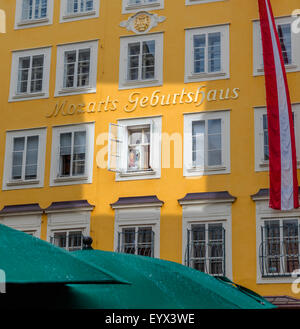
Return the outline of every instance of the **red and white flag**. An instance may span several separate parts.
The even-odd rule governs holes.
[[[297,167],[294,129],[290,97],[284,63],[280,42],[271,6],[270,0],[259,0],[259,6],[263,51],[266,91],[268,124],[269,146],[270,182],[270,208],[282,210],[289,210],[299,207],[298,192]]]

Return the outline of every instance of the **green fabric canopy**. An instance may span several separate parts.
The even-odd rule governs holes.
[[[8,284],[44,284],[89,283],[125,283],[116,276],[100,268],[100,266],[95,267],[75,257],[70,253],[47,242],[24,233],[10,228],[4,225],[0,224],[0,270],[5,271],[5,282]]]
[[[225,278],[221,280],[206,274],[176,263],[147,257],[95,250],[84,250],[71,253],[77,258],[99,268],[103,268],[119,275],[132,284],[128,285],[68,285],[70,292],[71,307],[78,308],[115,309],[268,309],[275,307],[260,296],[245,288],[235,285],[229,280]]]

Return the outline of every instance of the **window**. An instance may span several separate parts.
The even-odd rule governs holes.
[[[163,9],[164,5],[164,0],[123,0],[123,13],[135,12],[140,10],[141,9]]]
[[[187,232],[188,233],[187,242],[187,266],[212,275],[219,276],[217,275],[225,276],[225,231],[222,223],[202,223],[200,224],[192,224],[190,228]]]
[[[157,196],[143,196],[139,197],[122,197],[116,202],[110,205],[115,212],[114,239],[114,247],[117,252],[153,257],[160,257],[160,213],[163,202],[158,199]]]
[[[29,204],[27,205],[21,205],[5,206],[0,212],[0,223],[14,229],[21,231],[37,238],[40,238],[41,232],[41,227],[42,209],[37,205]],[[39,208],[37,209],[33,208]]]
[[[184,176],[196,176],[200,175],[230,173],[230,139],[229,116],[229,111],[216,111],[218,112],[188,114],[184,116]]]
[[[65,22],[85,19],[99,17],[99,14],[100,0],[62,0],[61,3],[61,9],[60,22]]]
[[[53,232],[53,234],[50,238],[50,242],[56,246],[63,248],[69,251],[72,251],[81,250],[83,246],[83,238],[82,231],[70,230],[66,230],[68,231],[63,231]]]
[[[119,120],[118,124],[110,124],[109,142],[108,169],[117,173],[116,178],[118,180],[143,179],[160,178],[161,164],[160,155],[161,145],[160,141],[161,131],[161,117],[154,117],[152,118],[145,118],[135,119]]]
[[[7,132],[5,162],[3,188],[4,190],[11,189],[41,187],[43,186],[43,182],[46,141],[46,129],[32,129],[34,130],[13,131]]]
[[[261,228],[262,241],[260,251],[260,259],[262,275],[265,276],[271,276],[290,275],[294,270],[299,269],[299,223],[298,219],[275,219],[271,220],[266,220]]]
[[[291,28],[292,18],[290,17],[284,17],[280,18],[276,18],[275,22],[277,28],[285,66],[287,72],[300,71],[300,38],[297,34],[293,32]],[[259,20],[253,23],[254,43],[253,51],[254,53],[254,75],[264,75],[263,51],[261,33]]]
[[[80,125],[75,125],[55,127],[53,129],[52,161],[51,170],[51,186],[60,184],[91,183],[92,178],[93,156],[94,130],[94,124],[82,124]]]
[[[88,93],[96,93],[97,59],[97,41],[93,41],[91,42],[73,44],[58,46],[57,59],[58,63],[56,77],[56,87],[55,96]]]
[[[120,72],[119,84],[119,88],[122,89],[136,88],[150,86],[162,85],[162,72],[163,50],[163,34],[152,34],[150,35],[121,38]]]
[[[15,29],[26,28],[37,26],[40,26],[52,24],[53,12],[53,0],[17,0],[16,5],[16,20]]]
[[[53,202],[49,207],[44,210],[47,215],[47,241],[57,246],[70,251],[80,250],[83,246],[83,236],[88,236],[90,233],[90,220],[91,212],[94,207],[85,200],[79,200],[75,201],[71,201]]]
[[[229,78],[229,28],[228,24],[223,26],[219,26],[191,29],[186,30],[186,52],[185,75],[185,82],[201,81],[221,79]]]
[[[13,52],[11,80],[10,87],[10,101],[15,101],[27,99],[44,98],[49,97],[49,78],[50,64],[51,48],[41,48],[39,49],[19,51]]]
[[[269,171],[269,144],[268,131],[267,108],[256,108],[254,113],[255,123],[255,171]],[[299,115],[298,111],[300,110],[300,105],[294,104],[292,106],[294,127],[295,131],[296,148],[297,158],[299,163],[298,155],[300,154],[299,148],[300,146],[298,139]]]
[[[126,228],[122,228],[122,232],[118,232],[118,252],[120,252],[145,256],[154,257],[154,232],[152,231],[152,227],[128,227]]]
[[[269,191],[260,190],[259,192],[252,196],[252,200],[256,202],[256,235],[257,275],[257,283],[289,283],[293,282],[292,272],[299,269],[299,245],[299,235],[300,213],[299,209],[294,209],[290,211],[282,211],[269,208]]]
[[[224,190],[223,192],[210,192],[188,193],[184,198],[177,200],[182,207],[182,263],[187,266],[214,276],[226,276],[232,279],[232,261],[231,220],[232,204],[237,199]]]
[[[86,161],[86,132],[84,129],[83,131],[79,131],[63,133],[60,134],[60,150],[59,171],[58,173],[59,177],[68,177],[84,175],[85,171]]]

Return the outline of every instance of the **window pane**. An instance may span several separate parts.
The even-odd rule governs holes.
[[[18,179],[22,179],[23,156],[25,145],[25,137],[15,137],[13,141],[13,152],[12,159],[13,157],[12,164],[12,178],[13,180]]]
[[[76,176],[77,175],[83,175],[85,172],[86,151],[86,133],[87,132],[84,131],[80,132],[75,132],[74,135],[74,141],[73,162],[73,170],[72,175]]]
[[[124,228],[126,229],[122,229],[122,252],[130,254],[135,254],[135,237],[136,233],[135,232],[135,228]]]
[[[269,148],[268,131],[268,127],[267,114],[263,115],[263,126],[264,144],[264,160],[267,161],[269,160]]]
[[[289,24],[282,24],[277,26],[279,38],[282,51],[284,62],[286,65],[292,63],[292,57],[291,38],[291,25]]]
[[[39,137],[37,136],[31,136],[27,138],[27,147],[26,160],[25,175],[25,179],[35,179],[37,178],[37,174],[38,154],[38,149]]]
[[[222,150],[221,129],[221,119],[214,119],[212,120],[208,120],[208,166],[222,165]]]
[[[193,166],[200,167],[204,167],[204,153],[205,133],[205,121],[194,121],[192,124],[192,156]]]
[[[208,227],[208,245],[209,267],[209,273],[213,275],[220,274],[224,273],[223,269],[224,251],[223,230],[223,226],[220,222],[219,224],[209,224]]]
[[[206,254],[206,239],[205,228],[205,224],[199,224],[195,225],[192,225],[191,230],[191,265],[193,268],[198,270],[202,272],[206,272],[206,260],[205,262]]]
[[[266,267],[267,265],[267,273],[280,273],[280,221],[276,220],[271,220],[273,221],[266,221],[265,224],[265,237],[267,262]]]
[[[205,54],[206,40],[206,36],[204,35],[194,35],[193,41],[194,43],[194,73],[201,73],[205,72]]]
[[[64,65],[64,86],[65,88],[69,88],[74,87],[74,79],[75,71],[76,55],[76,51],[67,51],[65,52]]]
[[[78,87],[87,86],[89,85],[90,62],[90,49],[83,49],[79,50],[78,70],[77,81],[77,85]]]
[[[45,55],[39,55],[37,56],[33,56],[32,60],[32,64],[31,83],[31,92],[38,92],[42,91],[43,74],[44,56]]]
[[[71,153],[72,137],[72,133],[64,133],[60,134],[60,166],[59,175],[62,176],[70,176],[71,172],[70,173],[71,167]]]
[[[30,62],[30,57],[23,57],[19,58],[18,81],[17,92],[20,93],[26,93],[27,91],[28,80],[29,76]]]
[[[68,250],[70,251],[81,250],[82,248],[82,232],[80,231],[73,231],[68,233]]]
[[[142,78],[143,80],[148,79],[153,79],[155,75],[155,41],[154,40],[150,41],[143,42],[143,46],[142,63]]]
[[[153,235],[152,228],[150,227],[146,227],[142,228],[138,228],[138,255],[148,256],[150,257],[154,255],[152,255]]]
[[[62,248],[66,248],[67,244],[66,241],[67,243],[67,233],[65,232],[60,232],[58,233],[54,233],[53,239],[53,243],[54,245]]]
[[[292,273],[294,270],[299,268],[299,233],[298,220],[285,220],[283,223],[283,244],[284,266],[284,271],[287,273]]]
[[[28,20],[32,19],[33,2],[33,0],[23,0],[22,9],[22,20]]]
[[[128,45],[128,70],[127,79],[130,80],[138,80],[139,76],[139,68],[140,58],[139,60],[140,52],[140,43],[132,43]]]
[[[221,71],[221,33],[217,32],[219,33],[209,33],[208,36],[208,72],[216,72]]]
[[[140,129],[129,129],[128,132],[129,139],[128,152],[128,170],[146,170],[150,168],[150,128],[142,128]]]

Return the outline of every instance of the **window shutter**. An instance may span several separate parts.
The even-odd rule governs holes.
[[[123,130],[124,132],[124,127],[116,124],[110,123],[109,128],[108,150],[108,170],[110,171],[117,172],[121,172],[122,170],[121,160],[121,155],[123,143],[123,138],[122,138],[124,135]]]

